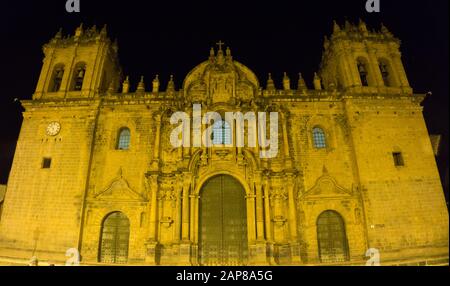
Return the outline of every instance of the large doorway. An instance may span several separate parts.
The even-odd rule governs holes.
[[[104,220],[102,226],[100,243],[99,256],[99,261],[105,263],[113,263],[122,264],[127,263],[128,257],[129,238],[130,230],[130,226],[129,219],[121,212],[115,212],[108,215]]]
[[[245,191],[241,184],[233,177],[226,175],[220,175],[212,178],[205,183],[202,188],[200,194],[199,223],[199,261],[201,265],[245,265],[247,262],[248,251],[247,222]]]
[[[320,261],[323,263],[327,263],[348,261],[349,257],[349,253],[344,221],[339,213],[330,210],[322,213],[317,220],[317,233]]]

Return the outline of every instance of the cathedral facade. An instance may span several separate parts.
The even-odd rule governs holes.
[[[177,89],[172,77],[163,89],[156,75],[148,87],[142,77],[136,88],[122,72],[118,59],[118,46],[108,38],[106,30],[77,28],[74,35],[64,36],[59,32],[42,48],[45,55],[39,81],[31,100],[23,100],[23,120],[0,220],[0,261],[26,261],[35,255],[41,262],[64,263],[67,249],[76,248],[83,264],[206,265],[364,265],[369,258],[366,253],[375,251],[383,264],[448,262],[448,213],[431,143],[422,112],[423,94],[415,94],[410,86],[401,58],[400,43],[383,25],[381,31],[372,31],[362,22],[357,25],[347,23],[342,27],[335,23],[331,37],[325,40],[322,62],[309,87],[300,74],[294,85],[286,73],[278,89],[270,75],[264,85],[249,68],[234,59],[229,48],[222,48],[222,43],[185,77],[182,86]],[[273,158],[261,156],[266,150],[264,146],[234,146],[237,121],[201,122],[202,131],[211,127],[213,146],[174,147],[170,140],[174,125],[170,117],[176,112],[184,112],[192,117],[194,104],[201,105],[202,112],[215,112],[223,116],[227,112],[278,113],[278,121],[257,122],[261,125],[276,125],[277,153]],[[245,124],[244,142],[248,143],[249,124]],[[269,136],[262,133],[258,127],[258,138]],[[189,134],[190,141],[196,141],[194,132]]]

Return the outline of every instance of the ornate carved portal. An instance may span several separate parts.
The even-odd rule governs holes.
[[[199,224],[199,261],[201,265],[244,265],[248,263],[247,215],[246,210],[245,191],[241,184],[231,176],[223,175],[219,175],[208,180],[202,188],[200,195]]]

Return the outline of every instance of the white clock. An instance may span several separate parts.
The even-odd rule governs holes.
[[[46,131],[46,133],[51,136],[53,136],[57,135],[60,131],[61,127],[60,123],[56,122],[52,122],[47,126]]]

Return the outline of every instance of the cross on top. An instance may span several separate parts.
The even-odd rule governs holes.
[[[219,46],[219,50],[222,50],[222,45],[226,44],[225,43],[221,41],[220,41],[215,44]]]

